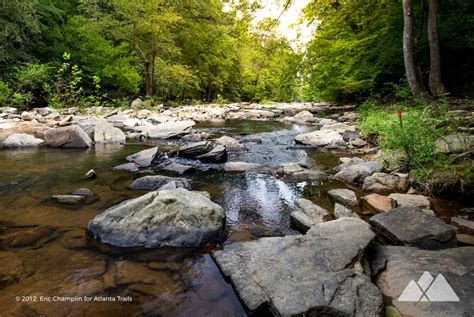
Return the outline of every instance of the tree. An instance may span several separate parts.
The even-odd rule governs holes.
[[[415,53],[414,32],[414,21],[413,4],[413,0],[403,0],[403,14],[404,18],[403,39],[403,43],[404,61],[406,74],[409,86],[413,95],[416,97],[420,97],[424,95],[426,91],[422,81],[419,65],[418,65]]]
[[[438,36],[437,18],[438,12],[438,0],[429,0],[428,25],[428,35],[430,54],[430,62],[429,83],[430,91],[433,97],[439,96],[443,94],[445,90],[441,77],[441,63],[440,50]]]

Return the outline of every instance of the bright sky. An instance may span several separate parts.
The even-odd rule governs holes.
[[[303,25],[298,25],[298,21],[303,9],[311,0],[295,0],[293,4],[285,12],[280,19],[280,24],[278,30],[291,41],[304,44],[308,42],[314,28]],[[280,15],[283,9],[283,0],[260,0],[263,8],[257,12],[256,17],[257,21],[266,17],[276,18]]]

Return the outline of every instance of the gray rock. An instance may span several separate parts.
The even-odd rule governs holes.
[[[354,165],[360,164],[365,162],[366,161],[362,159],[357,157],[352,158],[346,157],[344,157],[339,159],[340,163],[340,165],[336,166],[334,169],[335,172],[339,172],[342,170]]]
[[[452,134],[439,138],[435,143],[435,153],[457,153],[467,151],[472,147],[474,140],[474,136],[470,136],[466,134]]]
[[[261,169],[262,167],[260,164],[244,162],[226,162],[223,167],[225,171],[245,172],[246,171],[253,171]]]
[[[13,133],[8,136],[3,142],[3,146],[8,148],[29,147],[35,147],[40,145],[45,142],[44,141],[31,135],[23,133]]]
[[[46,130],[44,134],[46,144],[51,147],[77,148],[86,148],[91,147],[92,141],[88,135],[78,126],[66,126],[68,127],[63,127],[51,129]]]
[[[321,207],[304,198],[300,198],[295,201],[294,209],[290,215],[291,225],[304,233],[312,227],[324,222],[325,218],[329,215],[328,211]]]
[[[383,301],[379,291],[366,275],[361,272],[360,255],[375,235],[364,221],[353,218],[343,218],[338,220],[322,223],[310,229],[305,235],[263,238],[259,240],[225,245],[223,250],[215,251],[213,255],[223,274],[229,277],[239,296],[250,311],[279,316],[380,316],[383,306]]]
[[[124,164],[123,164],[113,167],[113,170],[120,170],[134,173],[139,171],[139,166],[135,163],[126,163]]]
[[[295,163],[289,163],[284,165],[276,171],[277,176],[282,176],[284,180],[292,182],[302,182],[306,181],[315,182],[324,182],[328,180],[327,174],[319,170],[315,169],[306,169]]]
[[[212,150],[204,154],[203,154],[196,156],[196,160],[197,159],[203,162],[210,163],[222,163],[227,161],[228,155],[227,151],[225,147],[225,146],[220,145],[216,145]]]
[[[88,225],[88,231],[92,237],[102,242],[121,247],[145,247],[149,248],[166,246],[179,247],[198,247],[206,243],[219,241],[222,237],[225,221],[225,214],[223,208],[209,200],[204,195],[192,192],[182,188],[170,190],[155,191],[134,199],[127,200],[116,206],[112,207],[95,217]]]
[[[325,124],[321,129],[321,131],[332,131],[336,132],[340,134],[344,134],[347,131],[355,132],[355,126],[351,126],[343,123],[333,123],[331,124]]]
[[[423,209],[430,209],[431,204],[430,199],[430,198],[422,195],[408,194],[390,194],[389,196],[392,200],[392,206],[393,208],[398,207],[417,207]]]
[[[55,110],[49,107],[45,107],[43,108],[37,108],[36,111],[42,116],[46,116],[54,112],[55,112]]]
[[[430,317],[439,316],[474,316],[474,290],[472,286],[474,282],[474,247],[464,247],[432,251],[400,246],[380,246],[371,251],[371,264],[372,270],[376,275],[375,282],[384,295],[398,310],[404,316]],[[431,279],[437,279],[440,273],[443,276],[458,297],[460,301],[436,301],[435,295],[436,288],[434,284],[429,287],[427,292],[419,292],[414,302],[397,300],[411,281],[418,282],[423,274],[425,282],[431,283]],[[417,302],[418,298],[424,294],[431,298],[431,302]],[[445,293],[446,288],[442,287],[441,293]]]
[[[156,190],[163,186],[171,181],[175,181],[177,187],[182,187],[187,189],[191,189],[191,183],[188,179],[180,178],[176,178],[159,175],[152,175],[150,176],[146,176],[136,179],[130,186],[131,189],[138,190]]]
[[[92,196],[95,194],[92,191],[86,188],[79,188],[77,189],[71,193],[72,195],[85,196]]]
[[[406,192],[409,185],[409,181],[408,174],[404,174],[398,173],[392,175],[384,173],[375,173],[365,179],[363,185],[363,190],[369,192],[374,192],[380,194],[387,194],[395,192]]]
[[[360,138],[360,136],[357,132],[351,131],[345,131],[343,135],[343,137],[344,141],[349,142],[353,141]]]
[[[335,179],[345,182],[350,183],[360,183],[364,182],[365,178],[377,172],[379,172],[383,169],[382,165],[378,162],[374,161],[367,161],[362,163],[356,164],[343,169],[335,175]]]
[[[129,162],[134,163],[140,167],[146,168],[147,167],[151,166],[155,157],[156,156],[161,154],[158,149],[158,147],[154,147],[149,149],[143,150],[137,153],[127,156],[126,159]]]
[[[97,120],[95,124],[94,131],[94,139],[95,143],[125,143],[126,137],[124,133],[120,129],[115,127],[110,123],[109,123],[104,120]]]
[[[132,109],[136,109],[141,107],[143,103],[143,100],[139,98],[137,98],[132,101],[131,106]]]
[[[296,143],[318,147],[322,147],[330,145],[335,146],[339,146],[343,147],[347,145],[346,144],[343,139],[341,135],[336,131],[329,130],[329,131],[318,130],[313,132],[301,134],[296,136],[295,139]]]
[[[336,203],[334,209],[334,217],[337,219],[345,217],[352,217],[355,215],[350,208],[348,208],[340,204]]]
[[[388,211],[393,208],[392,207],[392,199],[386,196],[381,195],[379,194],[373,193],[362,197],[362,204],[363,208],[369,207],[369,208],[373,209],[378,212],[384,212]]]
[[[231,137],[227,136],[223,136],[215,140],[215,143],[221,145],[225,146],[228,151],[241,151],[246,149],[246,147],[238,142],[237,140]]]
[[[185,173],[193,170],[194,169],[192,166],[180,164],[178,163],[171,163],[167,165],[166,165],[161,168],[163,170],[180,174],[184,174]]]
[[[81,204],[84,202],[85,198],[84,196],[80,195],[54,195],[51,197],[53,201],[63,204],[74,205]]]
[[[442,249],[456,246],[455,230],[451,226],[446,224],[441,220],[434,216],[423,213],[420,208],[400,207],[374,216],[369,219],[369,223],[373,226],[374,230],[393,243],[401,245],[413,246],[424,249]]]
[[[142,132],[146,137],[154,139],[167,139],[179,137],[184,135],[190,132],[192,128],[195,124],[195,122],[191,120],[186,121],[168,122],[161,123],[157,125],[149,127],[147,126]]]
[[[451,220],[451,224],[455,225],[457,227],[463,232],[467,233],[468,234],[474,235],[474,221],[467,220],[459,217],[452,217]]]
[[[283,121],[290,122],[298,124],[311,124],[317,121],[318,119],[319,118],[315,118],[311,112],[305,110],[298,113],[292,117],[285,117],[282,119]]]
[[[367,145],[368,143],[364,140],[360,138],[358,138],[356,139],[351,141],[350,144],[355,147],[362,147]]]
[[[354,191],[347,189],[333,189],[326,192],[333,201],[334,202],[341,204],[347,207],[354,207],[358,205],[358,202],[357,197]]]
[[[178,156],[186,158],[195,158],[200,155],[210,152],[215,146],[213,143],[206,141],[200,141],[202,142],[198,142],[183,146],[178,149]]]

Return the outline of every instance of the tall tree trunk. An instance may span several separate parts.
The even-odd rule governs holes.
[[[404,27],[403,34],[403,39],[404,61],[407,79],[410,88],[412,93],[416,97],[420,97],[424,95],[426,91],[422,81],[422,79],[418,70],[418,65],[416,59],[415,52],[413,18],[413,0],[403,0]]]
[[[440,51],[437,28],[438,2],[438,0],[429,0],[428,27],[428,36],[430,52],[430,61],[429,86],[432,96],[439,96],[443,94],[445,90],[441,77],[441,64]]]
[[[144,64],[145,74],[145,88],[146,96],[152,96],[153,94],[153,69],[152,64],[148,61],[147,60]]]

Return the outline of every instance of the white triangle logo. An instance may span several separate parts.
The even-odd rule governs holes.
[[[436,279],[433,279],[433,277],[429,272],[425,271],[417,282],[413,281],[410,281],[407,286],[399,297],[397,301],[406,302],[458,302],[460,299],[442,274],[437,275]]]

